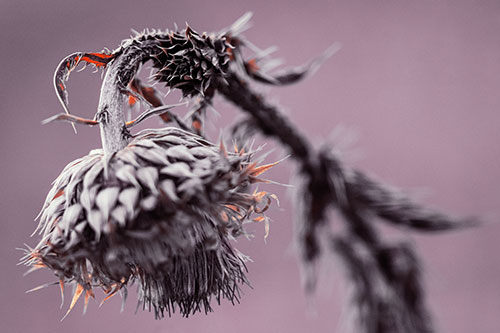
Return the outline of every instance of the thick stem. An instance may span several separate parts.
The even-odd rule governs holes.
[[[122,107],[124,101],[124,97],[118,86],[116,72],[117,68],[113,66],[107,70],[101,90],[98,112],[96,117],[99,122],[103,149],[105,154],[111,154],[124,148],[128,143],[129,137],[124,130],[126,131]]]
[[[291,122],[280,113],[275,106],[267,103],[263,97],[251,90],[247,83],[242,80],[234,73],[229,73],[225,78],[227,83],[221,82],[217,87],[219,92],[230,101],[251,115],[259,129],[264,134],[276,138],[286,147],[290,150],[292,157],[299,161],[303,170],[307,170],[308,174],[314,174],[314,159],[312,155],[314,151],[308,141]]]
[[[142,54],[134,50],[129,50],[118,57],[109,65],[102,85],[98,109],[96,117],[100,125],[101,137],[103,149],[105,154],[111,154],[124,148],[130,140],[131,136],[125,125],[124,114],[123,110],[126,87],[131,79],[135,74],[142,59]]]

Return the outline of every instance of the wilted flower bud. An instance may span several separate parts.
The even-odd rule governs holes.
[[[143,131],[134,136],[126,147],[110,155],[104,154],[102,149],[93,150],[87,155],[70,163],[54,182],[41,212],[38,230],[44,236],[39,244],[27,254],[25,261],[28,265],[51,268],[59,278],[62,289],[65,283],[76,283],[76,290],[69,311],[81,295],[85,293],[85,307],[96,286],[101,288],[108,294],[105,300],[134,282],[139,284],[139,301],[146,309],[153,309],[157,318],[178,310],[184,316],[200,311],[211,311],[210,301],[212,297],[238,301],[240,285],[248,282],[245,276],[245,257],[230,245],[230,239],[245,233],[242,223],[251,220],[268,222],[263,214],[273,196],[263,192],[250,194],[247,189],[251,183],[260,180],[256,177],[274,164],[257,167],[251,160],[254,154],[235,147],[235,153],[228,153],[223,145],[217,147],[199,136],[176,128],[165,128]]]

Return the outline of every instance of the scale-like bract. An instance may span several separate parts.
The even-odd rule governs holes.
[[[247,189],[268,166],[257,167],[251,160],[253,153],[236,152],[230,153],[189,132],[170,127],[156,130],[144,130],[137,134],[125,148],[109,156],[104,154],[102,149],[93,150],[86,156],[70,163],[55,181],[41,212],[39,229],[43,239],[29,255],[30,264],[46,266],[55,271],[63,283],[75,281],[90,296],[94,287],[102,287],[110,296],[134,281],[139,282],[140,300],[145,308],[153,308],[157,317],[178,309],[185,316],[200,310],[210,311],[210,298],[226,298],[233,302],[238,301],[240,284],[247,282],[245,275],[245,257],[229,244],[229,239],[244,234],[243,223],[253,217],[259,221],[271,197],[264,192],[249,194]]]

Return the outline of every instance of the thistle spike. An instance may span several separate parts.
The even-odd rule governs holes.
[[[69,308],[66,313],[62,318],[61,321],[63,321],[69,314],[76,304],[78,300],[82,294],[84,290],[84,286],[78,283],[77,283],[75,291]]]

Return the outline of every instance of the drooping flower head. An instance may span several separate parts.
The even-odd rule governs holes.
[[[257,177],[276,163],[258,166],[253,160],[255,152],[247,147],[235,147],[234,152],[229,152],[222,143],[216,147],[168,111],[173,106],[164,106],[154,93],[134,78],[139,66],[146,61],[153,59],[153,65],[158,67],[157,61],[170,64],[159,69],[156,80],[165,81],[170,88],[182,87],[185,96],[204,95],[213,77],[222,77],[226,59],[229,55],[225,37],[214,38],[198,34],[186,27],[181,38],[179,33],[166,33],[155,39],[147,34],[125,42],[113,54],[77,52],[63,60],[56,71],[55,88],[66,112],[48,120],[63,120],[90,125],[99,125],[103,148],[93,150],[87,155],[68,164],[54,182],[41,211],[37,230],[43,237],[36,247],[27,251],[24,262],[34,268],[47,267],[55,272],[63,292],[65,284],[74,284],[75,290],[68,312],[75,306],[77,300],[84,294],[85,306],[97,287],[103,289],[107,295],[105,300],[119,292],[126,295],[127,286],[136,283],[139,287],[139,303],[158,317],[177,311],[186,316],[199,311],[211,311],[211,300],[225,298],[234,303],[239,300],[240,285],[247,283],[245,262],[247,258],[231,245],[230,240],[245,234],[244,223],[252,221],[269,223],[264,213],[274,196],[264,192],[253,191],[250,184],[263,181]],[[82,61],[106,68],[97,114],[93,121],[70,115],[67,108],[67,92],[64,84],[69,74]],[[151,115],[160,115],[165,121],[175,121],[180,128],[170,127],[144,130],[134,135],[128,130]],[[123,100],[128,97],[138,98],[151,108],[134,120],[125,122],[123,112]]]
[[[43,239],[27,256],[27,264],[49,267],[56,273],[62,284],[72,282],[78,284],[74,299],[85,293],[86,304],[95,287],[103,288],[110,296],[134,282],[139,283],[140,301],[144,307],[154,310],[158,317],[176,310],[186,316],[199,310],[210,311],[210,298],[226,298],[233,302],[238,301],[240,284],[247,283],[245,275],[245,257],[231,246],[229,239],[245,234],[243,224],[249,220],[266,221],[264,214],[272,196],[264,192],[248,193],[249,184],[259,180],[257,176],[273,165],[258,166],[251,161],[254,153],[241,150],[230,153],[189,132],[170,127],[156,130],[145,130],[137,134],[125,148],[108,157],[101,149],[93,150],[87,155],[68,164],[54,183],[41,212],[39,229]]]
[[[126,40],[115,51],[95,53],[77,52],[63,59],[55,72],[54,85],[65,112],[50,119],[100,126],[103,148],[69,164],[55,182],[43,208],[39,228],[43,238],[34,249],[29,249],[24,262],[34,268],[49,267],[59,276],[61,288],[67,283],[74,284],[75,292],[69,310],[84,293],[85,307],[95,288],[104,288],[108,298],[120,291],[125,298],[128,285],[139,283],[139,303],[155,312],[157,318],[177,310],[185,316],[200,310],[210,311],[211,299],[227,298],[233,302],[239,300],[239,286],[245,282],[245,257],[230,245],[230,239],[245,233],[243,224],[247,221],[268,221],[264,214],[273,196],[264,192],[250,192],[249,186],[263,172],[275,164],[258,166],[252,160],[254,152],[237,148],[229,154],[223,146],[216,147],[202,137],[202,117],[216,92],[249,115],[232,129],[242,141],[252,131],[277,139],[299,165],[300,182],[297,193],[296,236],[302,263],[306,272],[312,272],[321,254],[334,252],[340,255],[354,284],[353,303],[357,310],[358,332],[427,332],[432,330],[420,281],[420,268],[411,243],[389,244],[381,237],[375,225],[378,220],[412,230],[436,232],[476,225],[474,219],[458,219],[418,204],[405,195],[357,170],[351,169],[332,153],[330,145],[317,147],[272,104],[250,86],[250,79],[271,85],[283,85],[296,82],[314,72],[323,60],[339,49],[336,43],[320,57],[304,65],[273,74],[267,72],[274,61],[266,61],[269,50],[260,50],[238,35],[247,25],[250,14],[246,14],[232,26],[216,34],[195,33],[189,26],[179,31],[146,31]],[[65,82],[72,71],[82,62],[107,69],[96,116],[91,120],[69,115]],[[152,87],[144,86],[135,76],[139,67],[147,61],[152,61],[154,81],[164,83],[167,88],[180,90],[184,98],[194,101],[190,126],[168,110]],[[133,135],[128,129],[153,115],[158,115],[166,122],[176,122],[180,129],[149,130]],[[131,106],[138,101],[151,108],[134,120],[125,122],[122,107],[127,97]],[[346,227],[339,235],[328,227],[328,212],[335,208],[343,218]],[[308,274],[304,280],[308,291],[314,290],[316,274]],[[249,47],[256,54],[247,61],[242,55],[242,46]]]

